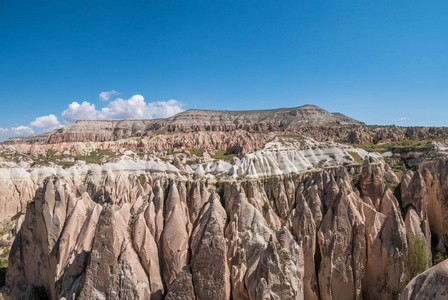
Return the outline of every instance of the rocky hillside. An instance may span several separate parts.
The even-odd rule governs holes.
[[[305,105],[300,107],[268,110],[242,111],[223,111],[201,110],[194,109],[183,112],[169,118],[152,120],[130,120],[108,121],[78,121],[50,133],[26,138],[13,138],[7,142],[42,143],[81,142],[91,141],[95,142],[112,141],[129,138],[177,132],[218,131],[234,131],[238,130],[253,131],[282,131],[297,128],[303,125],[357,125],[364,124],[339,113],[332,113],[313,105]]]

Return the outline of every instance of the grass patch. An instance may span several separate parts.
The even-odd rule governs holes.
[[[388,150],[388,146],[384,144],[360,144],[356,146],[368,152],[377,152],[381,154],[387,152]]]
[[[48,166],[53,163],[60,166],[64,168],[69,168],[75,165],[75,160],[84,161],[88,163],[100,164],[100,157],[106,156],[112,158],[118,157],[116,153],[108,150],[99,150],[93,151],[87,156],[78,155],[76,156],[72,156],[56,155],[55,151],[51,149],[47,151],[46,155],[38,155],[38,156],[33,163],[32,166]],[[74,161],[63,160],[68,158],[73,158]]]
[[[226,150],[221,150],[223,151],[220,151],[211,158],[215,159],[219,159],[229,161],[231,158],[236,157],[236,154],[232,153],[230,154],[226,154]]]
[[[137,178],[142,186],[144,186],[144,185],[146,182],[146,178],[144,174],[140,174]]]
[[[348,151],[348,152],[350,155],[355,161],[355,162],[359,162],[359,163],[363,161],[363,160],[360,155],[356,152],[354,152]]]
[[[89,155],[90,156],[81,156],[79,155],[74,157],[76,161],[77,160],[84,161],[87,163],[100,164],[99,157],[98,153],[96,151],[92,151]]]
[[[386,163],[390,166],[393,171],[396,172],[402,171],[402,160],[399,158],[385,157],[384,159]]]
[[[435,146],[433,145],[431,140],[419,141],[421,140],[404,140],[392,145],[391,144],[390,151],[391,151],[395,153],[405,153],[415,151],[421,152],[421,151],[425,152],[433,150]]]
[[[417,151],[418,152],[428,152],[434,149],[436,147],[432,144],[432,140],[428,139],[429,140],[402,140],[398,142],[393,143],[375,144],[360,144],[356,146],[370,152],[377,152],[381,154],[390,151],[394,153],[405,153]]]
[[[189,149],[190,154],[193,155],[200,157],[203,155],[204,151],[204,149],[200,148],[196,150],[194,149]]]

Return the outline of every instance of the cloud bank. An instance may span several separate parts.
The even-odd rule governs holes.
[[[66,123],[71,123],[78,120],[109,120],[132,119],[151,119],[168,117],[183,111],[182,108],[182,104],[175,100],[152,102],[147,103],[142,95],[135,95],[128,99],[123,99],[119,98],[111,102],[105,107],[100,110],[96,109],[95,105],[85,101],[81,104],[74,102],[69,105],[68,109],[62,113]]]
[[[9,129],[5,128],[0,128],[0,136],[6,135],[9,131]]]
[[[23,136],[30,135],[34,134],[34,130],[31,127],[27,126],[17,126],[19,127],[11,128],[11,132],[16,136]]]
[[[91,104],[85,101],[81,104],[77,103],[79,102],[74,102],[69,105],[68,109],[63,112],[62,111],[62,115],[65,119],[65,123],[68,124],[74,122],[78,120],[96,120],[98,115],[98,111],[96,109],[94,104]]]
[[[51,131],[58,128],[62,127],[57,118],[54,114],[50,114],[51,115],[36,118],[35,121],[31,122],[30,125],[31,127],[40,128],[46,131]]]
[[[98,109],[95,104],[85,101],[81,103],[75,102],[70,103],[67,109],[62,112],[63,123],[68,124],[80,120],[109,120],[132,119],[146,119],[163,118],[168,117],[183,111],[183,104],[173,99],[165,101],[146,102],[142,95],[137,94],[128,99],[118,98],[112,101],[108,102],[106,106]],[[9,137],[18,137],[31,135],[37,133],[48,132],[63,127],[55,113],[50,115],[38,117],[26,126],[19,126],[11,128],[0,128],[0,141]],[[110,91],[102,92],[98,95],[101,101],[106,101],[110,100],[112,96],[120,94],[116,91],[112,90]]]

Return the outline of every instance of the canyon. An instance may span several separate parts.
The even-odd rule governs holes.
[[[293,108],[258,111],[216,111],[190,110],[166,119],[111,121],[79,121],[43,135],[10,139],[0,145],[0,250],[7,269],[1,295],[5,299],[203,299],[446,299],[448,230],[448,132],[447,128],[423,127],[370,126],[338,113],[331,113],[312,105]]]

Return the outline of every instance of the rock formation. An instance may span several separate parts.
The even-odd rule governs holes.
[[[446,260],[431,268],[425,272],[420,274],[411,281],[406,287],[403,291],[400,298],[402,300],[423,300],[438,299],[442,300],[444,299],[448,299],[448,260]]]
[[[256,299],[265,298],[298,299],[337,299],[341,297],[387,299],[396,298],[401,291],[405,266],[404,260],[407,249],[406,230],[397,199],[388,189],[369,180],[385,173],[383,166],[366,162],[360,173],[367,180],[360,180],[359,191],[354,185],[350,175],[344,167],[310,172],[306,174],[297,173],[250,180],[211,181],[206,178],[188,179],[179,175],[145,174],[145,182],[139,181],[134,174],[87,175],[83,178],[66,177],[62,178],[52,177],[45,179],[28,207],[24,221],[12,247],[4,294],[12,298],[31,297],[35,288],[42,286],[52,298],[81,299],[97,298],[118,299],[148,298],[153,299]],[[370,199],[378,199],[382,187],[382,195],[375,205]]]

